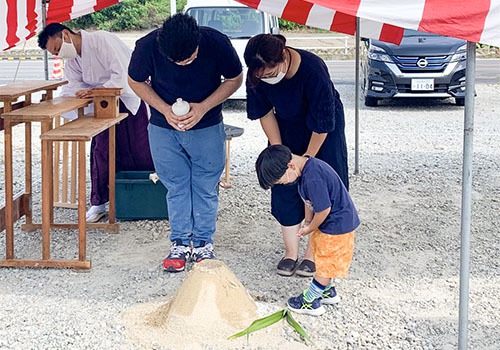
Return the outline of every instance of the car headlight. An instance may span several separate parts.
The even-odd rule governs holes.
[[[466,60],[467,56],[467,50],[466,52],[467,44],[465,44],[460,47],[459,47],[455,53],[452,57],[450,61],[451,62],[455,62],[462,61]]]
[[[379,47],[374,45],[370,45],[369,47],[368,54],[368,58],[376,61],[389,62],[393,62],[393,61],[389,55],[385,52],[385,50]]]

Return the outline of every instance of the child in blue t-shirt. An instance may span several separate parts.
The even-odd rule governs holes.
[[[311,238],[314,260],[316,264],[316,273],[310,287],[297,297],[293,297],[288,300],[288,305],[291,310],[299,313],[318,316],[326,311],[322,304],[337,304],[340,299],[331,283],[332,278],[346,277],[352,260],[354,244],[354,231],[360,223],[356,209],[348,192],[337,174],[330,165],[319,159],[292,154],[288,147],[281,145],[272,145],[263,150],[256,161],[256,170],[260,186],[266,190],[277,184],[285,185],[298,183],[298,191],[305,204],[305,217],[304,222],[298,233],[299,237],[312,234]]]

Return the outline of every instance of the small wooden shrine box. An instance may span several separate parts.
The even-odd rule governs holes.
[[[119,96],[123,90],[120,88],[94,88],[91,95],[92,99],[93,97],[94,107],[95,118],[116,118],[119,114]]]

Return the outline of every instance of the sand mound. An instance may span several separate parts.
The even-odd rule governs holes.
[[[220,327],[226,326],[240,328],[248,325],[248,321],[256,319],[256,305],[246,290],[233,273],[229,270],[225,264],[217,260],[206,260],[200,263],[195,264],[176,294],[169,303],[163,306],[149,317],[148,324],[154,327],[165,327],[172,330],[183,323],[188,323],[181,326],[188,326],[199,331],[210,330],[215,326]]]
[[[206,260],[194,265],[175,295],[169,300],[136,305],[125,312],[122,319],[128,340],[134,344],[134,348],[179,350],[184,349],[194,350],[199,349],[281,349],[286,350],[306,349],[305,345],[301,343],[299,338],[287,336],[282,323],[278,323],[265,329],[251,334],[248,344],[246,337],[230,340],[226,339],[231,335],[237,333],[250,325],[256,319],[277,311],[277,309],[259,305],[259,313],[257,306],[242,284],[223,262],[216,260]]]
[[[151,303],[139,305],[128,311],[124,318],[127,334],[135,345],[144,348],[187,349],[224,348],[246,340],[228,341],[227,337],[245,328],[258,318],[256,304],[243,286],[236,277],[223,262],[216,260],[206,260],[194,265],[177,292],[169,301],[161,303]]]

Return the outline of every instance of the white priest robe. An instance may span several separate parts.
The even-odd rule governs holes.
[[[112,33],[104,31],[88,32],[81,29],[81,55],[73,59],[69,59],[65,60],[64,74],[69,83],[63,86],[61,92],[60,96],[75,96],[75,93],[80,90],[102,87],[106,87],[123,88],[120,98],[127,108],[132,114],[136,114],[141,102],[140,98],[134,93],[128,84],[128,67],[132,51],[119,37]],[[62,116],[71,120],[77,118],[77,112],[73,111]],[[92,109],[88,109],[84,113],[91,113]]]

